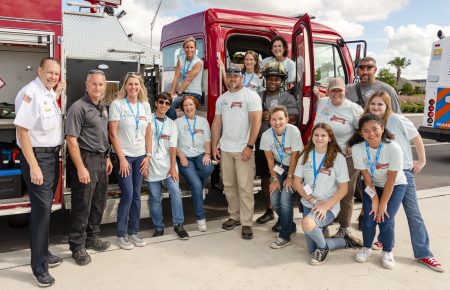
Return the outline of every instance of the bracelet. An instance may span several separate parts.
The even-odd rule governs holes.
[[[211,154],[209,153],[205,153],[205,155],[207,155],[211,156]]]
[[[278,178],[276,177],[272,177],[271,175],[270,180],[271,183],[278,181]]]
[[[145,155],[149,157],[153,156],[152,155],[151,153],[146,153]]]

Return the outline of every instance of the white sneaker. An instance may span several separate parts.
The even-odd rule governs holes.
[[[206,189],[202,189],[204,190],[202,192],[203,200],[205,200],[206,196],[208,193],[208,189],[204,188]]]
[[[134,248],[134,245],[128,241],[126,237],[117,237],[116,239],[116,243],[119,247],[123,249],[130,250]]]
[[[137,235],[129,235],[128,238],[129,241],[135,245],[133,246],[141,247],[145,246],[147,243]]]
[[[382,256],[382,264],[384,268],[389,269],[393,269],[395,266],[395,262],[394,257],[392,252],[387,252],[383,251]]]
[[[200,220],[197,220],[198,231],[199,230],[201,232],[205,232],[207,231],[206,220],[204,219]]]
[[[367,260],[372,254],[372,249],[367,248],[363,247],[355,254],[354,260],[357,262],[361,263],[365,263]]]

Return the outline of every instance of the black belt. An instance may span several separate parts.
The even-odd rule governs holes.
[[[56,153],[60,151],[61,146],[56,146],[54,147],[33,147],[33,152],[36,153]]]
[[[80,151],[81,155],[88,156],[98,156],[102,158],[104,158],[108,157],[108,152],[101,152],[91,151],[83,149],[80,149]]]

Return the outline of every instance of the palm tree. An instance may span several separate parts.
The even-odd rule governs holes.
[[[401,74],[401,70],[405,68],[411,64],[411,63],[410,59],[406,59],[406,57],[395,57],[395,58],[389,61],[388,64],[396,68],[397,70],[396,83],[398,87],[400,79]]]

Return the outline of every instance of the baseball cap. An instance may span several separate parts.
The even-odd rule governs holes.
[[[343,79],[339,78],[333,78],[329,80],[328,86],[328,90],[330,91],[337,88],[338,89],[345,90],[345,84]]]
[[[226,70],[226,74],[233,74],[242,75],[242,69],[237,66],[229,66]]]

